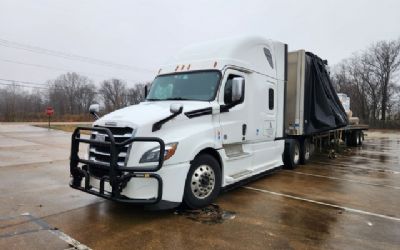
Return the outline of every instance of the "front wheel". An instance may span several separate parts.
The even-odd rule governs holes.
[[[209,155],[204,154],[198,156],[192,161],[191,166],[186,179],[183,201],[189,207],[194,209],[197,208],[201,208],[206,206],[215,200],[219,193],[221,188],[221,170],[220,165],[217,160],[213,157]]]

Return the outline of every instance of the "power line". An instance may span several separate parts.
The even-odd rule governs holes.
[[[32,86],[23,85],[19,84],[11,83],[1,83],[0,81],[0,85],[11,86],[24,87],[36,89],[43,89],[48,90],[49,88],[42,87]]]
[[[44,65],[28,63],[17,61],[5,59],[0,59],[0,61],[22,65],[29,66],[44,68],[59,71],[63,71],[74,72],[82,74],[92,75],[104,77],[109,78],[112,76],[95,73],[80,71],[78,71],[70,69],[56,67]],[[136,80],[123,78],[119,78],[126,81],[139,82]]]
[[[152,70],[146,69],[132,66],[118,63],[111,62],[94,58],[72,54],[54,50],[38,47],[20,43],[7,40],[0,38],[0,46],[17,49],[23,50],[35,53],[48,55],[62,58],[70,60],[75,60],[107,67],[111,67],[124,70],[131,70],[138,71],[155,72]]]
[[[38,85],[48,85],[44,83],[39,83],[26,81],[22,81],[9,79],[4,79],[0,78],[0,80],[5,81],[11,82],[15,82],[27,84]]]

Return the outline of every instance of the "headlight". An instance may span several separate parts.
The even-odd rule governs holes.
[[[158,162],[159,158],[160,151],[160,147],[156,147],[144,153],[140,160],[140,163],[154,162]],[[172,157],[174,155],[177,148],[178,143],[177,142],[175,143],[170,143],[165,145],[164,160],[165,161]]]

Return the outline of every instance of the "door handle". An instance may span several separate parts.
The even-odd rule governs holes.
[[[244,142],[247,130],[247,125],[246,124],[242,124],[242,139]]]

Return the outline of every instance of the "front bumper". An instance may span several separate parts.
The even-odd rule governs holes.
[[[162,200],[163,188],[163,182],[161,177],[156,172],[162,168],[164,160],[165,144],[162,139],[154,137],[133,137],[117,144],[113,135],[109,129],[101,127],[77,127],[72,135],[70,163],[70,173],[72,178],[70,185],[72,188],[111,200],[125,203],[144,204],[157,204]],[[160,153],[157,165],[145,167],[122,167],[117,164],[119,149],[134,142],[157,142],[160,146]],[[154,178],[158,185],[156,197],[147,199],[132,199],[122,194],[123,189],[132,178]],[[80,143],[84,143],[102,146],[106,146],[110,148],[110,157],[111,161],[108,164],[96,162],[92,160],[82,159],[78,156]],[[90,182],[89,166],[94,166],[108,172],[108,174],[101,177],[99,187],[94,189]],[[99,131],[104,132],[108,135],[109,141],[101,141],[90,139],[85,139],[81,138],[81,130],[88,131]],[[111,186],[111,190],[107,191],[104,187],[106,182]],[[85,183],[82,185],[82,180]]]

